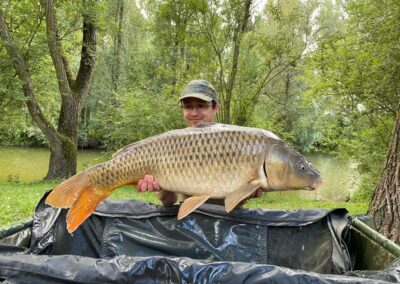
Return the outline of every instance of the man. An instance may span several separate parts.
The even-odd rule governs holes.
[[[183,117],[189,127],[191,127],[199,123],[213,122],[220,108],[215,88],[206,80],[191,80],[185,87],[179,100],[180,103],[183,110]],[[178,198],[177,194],[166,190],[162,190],[152,175],[146,175],[143,179],[139,180],[137,187],[139,192],[151,191],[155,191],[162,204],[165,206],[169,206],[174,204]],[[262,189],[258,189],[251,197],[260,197],[262,194]]]

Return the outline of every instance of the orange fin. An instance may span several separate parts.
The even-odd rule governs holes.
[[[102,201],[108,197],[112,191],[112,190],[107,191],[105,190],[100,191],[95,189],[94,187],[90,186],[87,190],[83,192],[79,198],[72,206],[67,215],[67,230],[70,234],[77,229],[93,212],[101,201]]]
[[[66,180],[54,188],[51,192],[46,199],[45,203],[58,208],[69,208],[77,201],[81,194],[89,188],[91,184],[89,180],[88,172],[84,171],[77,174]]]
[[[206,201],[210,198],[210,195],[202,195],[198,196],[193,196],[186,199],[184,201],[180,207],[178,215],[178,220],[179,220],[185,217],[196,209],[200,206]]]
[[[258,180],[254,180],[249,183],[234,191],[227,195],[225,199],[225,208],[226,212],[230,212],[231,211],[244,199],[251,195],[255,190],[261,186],[261,184]]]

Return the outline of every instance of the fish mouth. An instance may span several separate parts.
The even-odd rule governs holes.
[[[311,185],[306,188],[310,191],[313,191],[320,187],[322,184],[322,179],[319,179],[316,181]]]

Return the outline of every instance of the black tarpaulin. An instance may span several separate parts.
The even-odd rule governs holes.
[[[348,250],[349,229],[347,211],[343,209],[328,210],[303,210],[293,211],[236,209],[228,214],[218,205],[206,204],[179,222],[176,218],[178,206],[164,207],[133,200],[107,200],[99,205],[94,214],[71,235],[66,231],[65,218],[67,210],[55,209],[44,204],[45,195],[35,210],[28,247],[0,243],[0,277],[12,282],[25,283],[30,279],[40,283],[223,283],[256,283],[261,282],[292,283],[376,283],[388,281],[395,282],[400,279],[398,262],[381,271],[352,271],[353,267]]]
[[[123,283],[234,283],[283,283],[287,284],[294,283],[364,283],[368,284],[377,283],[387,283],[386,281],[375,279],[369,279],[351,276],[326,274],[321,274],[298,270],[294,270],[272,265],[237,262],[215,262],[203,260],[195,260],[190,258],[150,257],[117,256],[110,259],[100,259],[69,255],[56,256],[36,255],[29,255],[25,256],[10,256],[6,258],[0,256],[0,275],[10,283]]]

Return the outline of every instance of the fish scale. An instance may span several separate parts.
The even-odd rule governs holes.
[[[104,164],[102,170],[96,167],[88,171],[92,181],[99,188],[107,188],[114,184],[123,184],[129,180],[134,182],[145,174],[152,173],[164,189],[178,188],[182,191],[186,191],[184,186],[191,182],[201,183],[206,176],[211,180],[218,178],[224,180],[228,188],[231,184],[233,167],[240,162],[242,167],[253,168],[259,151],[256,146],[261,142],[259,132],[250,137],[237,131],[226,131],[223,136],[220,132],[202,132],[198,133],[194,131],[194,135],[190,132],[184,132],[182,136],[176,136],[176,132],[165,135],[160,141],[152,139],[146,144],[139,144],[136,150],[133,146],[130,151]],[[207,183],[206,191],[211,190],[211,186],[219,186],[215,183]],[[188,144],[183,141],[193,141],[194,143]],[[120,176],[114,175],[109,173],[119,173]],[[239,151],[243,155],[234,155]],[[183,192],[189,195],[193,192]],[[208,143],[213,139],[215,143]],[[254,147],[249,143],[256,143]],[[227,193],[228,189],[222,191]],[[121,169],[116,172],[116,168]]]
[[[74,230],[88,217],[98,204],[115,189],[125,184],[135,184],[147,174],[151,174],[163,189],[173,192],[182,193],[193,197],[186,199],[180,209],[178,217],[182,218],[194,210],[209,198],[225,198],[226,210],[230,211],[241,201],[254,192],[257,188],[261,188],[265,191],[289,189],[293,188],[297,189],[307,187],[314,188],[318,187],[321,181],[320,175],[304,157],[288,148],[286,144],[271,132],[262,129],[242,127],[222,124],[208,124],[178,130],[174,130],[145,139],[127,146],[116,152],[111,160],[88,169],[67,180],[55,188],[48,197],[46,203],[56,207],[71,208],[67,217],[67,227],[70,232]],[[307,167],[307,173],[302,169]]]

